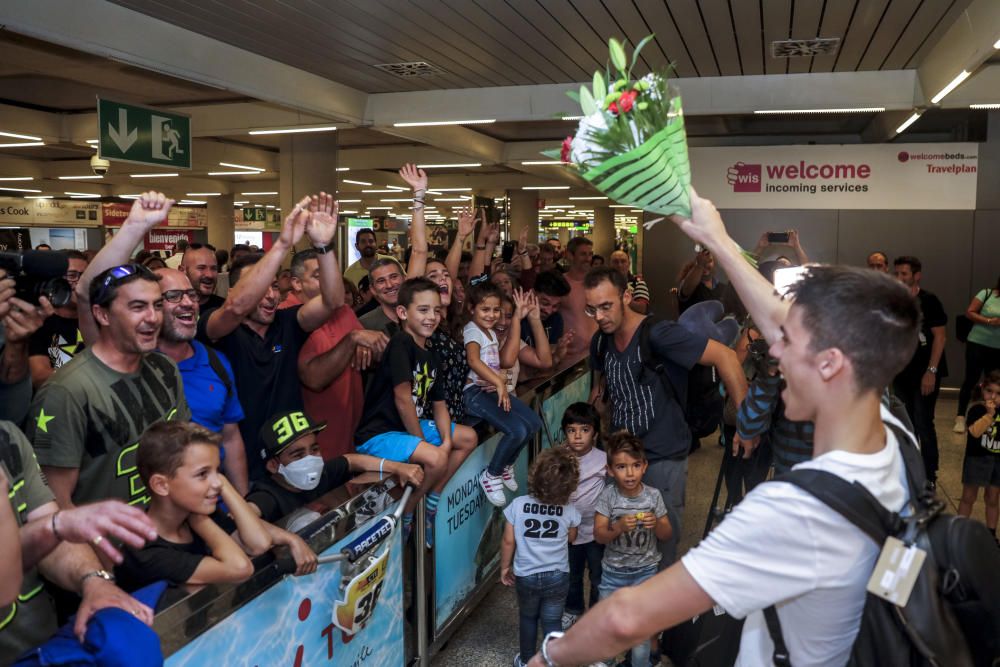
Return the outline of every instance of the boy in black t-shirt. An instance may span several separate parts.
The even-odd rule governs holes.
[[[220,472],[219,451],[221,436],[191,422],[158,422],[145,431],[140,441],[137,454],[138,471],[152,497],[147,511],[159,537],[139,550],[126,550],[123,563],[115,570],[122,588],[131,591],[160,580],[166,580],[174,586],[246,581],[254,572],[253,566],[247,554],[258,555],[271,547],[272,539],[268,529]],[[233,519],[223,513],[218,506],[220,500],[224,502]],[[237,530],[242,547],[229,534]]]
[[[403,519],[404,534],[408,536],[412,523],[412,513],[418,499],[426,493],[428,543],[440,493],[446,483],[477,444],[477,436],[473,428],[452,424],[439,376],[442,370],[438,356],[426,348],[426,341],[436,330],[440,321],[441,300],[438,285],[425,278],[414,278],[404,282],[399,291],[396,310],[402,330],[392,337],[383,354],[383,360],[373,376],[367,390],[363,415],[355,439],[357,452],[395,461],[416,463],[423,467],[425,474],[423,482],[408,502]]]
[[[315,434],[326,427],[326,422],[314,423],[301,411],[288,411],[272,416],[260,430],[261,455],[270,476],[254,483],[246,499],[251,508],[266,521],[277,522],[297,509],[347,482],[351,477],[351,472],[378,471],[379,477],[396,475],[402,484],[411,484],[416,488],[425,480],[421,466],[361,454],[349,453],[324,462],[320,454],[320,447]]]

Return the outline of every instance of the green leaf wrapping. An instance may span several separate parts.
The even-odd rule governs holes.
[[[621,73],[625,73],[627,62],[625,53],[622,44],[614,38],[609,38],[609,52],[612,63]]]
[[[615,201],[648,211],[669,215],[678,214],[690,217],[689,191],[691,176],[683,118],[680,112],[680,100],[676,97],[670,104],[677,112],[664,127],[639,146],[627,152],[615,156],[582,174],[583,178]]]

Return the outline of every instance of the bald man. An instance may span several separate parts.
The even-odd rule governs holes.
[[[617,250],[610,255],[610,266],[623,275],[627,283],[627,292],[632,295],[630,307],[633,311],[644,314],[648,311],[649,293],[647,284],[641,277],[631,273],[631,258],[625,251]]]
[[[867,263],[868,268],[885,273],[889,273],[889,260],[887,255],[883,252],[879,251],[875,251],[868,256]]]
[[[218,280],[219,267],[216,256],[215,248],[210,245],[194,243],[188,246],[183,255],[178,268],[186,274],[191,284],[198,293],[199,310],[204,311],[221,306],[226,300],[215,293]]]

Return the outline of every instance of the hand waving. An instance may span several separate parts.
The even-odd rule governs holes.
[[[318,196],[314,195],[310,198],[309,207],[309,217],[306,222],[305,231],[314,246],[321,247],[329,245],[332,241],[336,232],[339,203],[330,195],[322,191]]]
[[[458,223],[458,234],[460,238],[464,239],[469,237],[473,232],[475,228],[475,218],[471,210],[465,209],[459,212]]]
[[[310,213],[309,208],[311,204],[311,198],[307,196],[302,199],[285,218],[281,232],[279,236],[279,240],[289,247],[293,246],[300,241],[305,231],[306,225],[310,217]]]
[[[427,175],[422,169],[418,169],[416,165],[407,163],[399,171],[400,177],[415,191],[427,189],[428,181]]]
[[[167,220],[168,214],[175,201],[166,197],[163,193],[149,191],[142,194],[133,204],[129,214],[122,226],[138,226],[147,231]]]

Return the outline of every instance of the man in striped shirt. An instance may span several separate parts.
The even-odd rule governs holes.
[[[636,312],[645,314],[647,312],[650,296],[647,284],[642,277],[631,273],[631,258],[627,253],[621,250],[615,250],[610,257],[610,266],[623,275],[627,283],[627,290],[632,296],[630,308]]]

